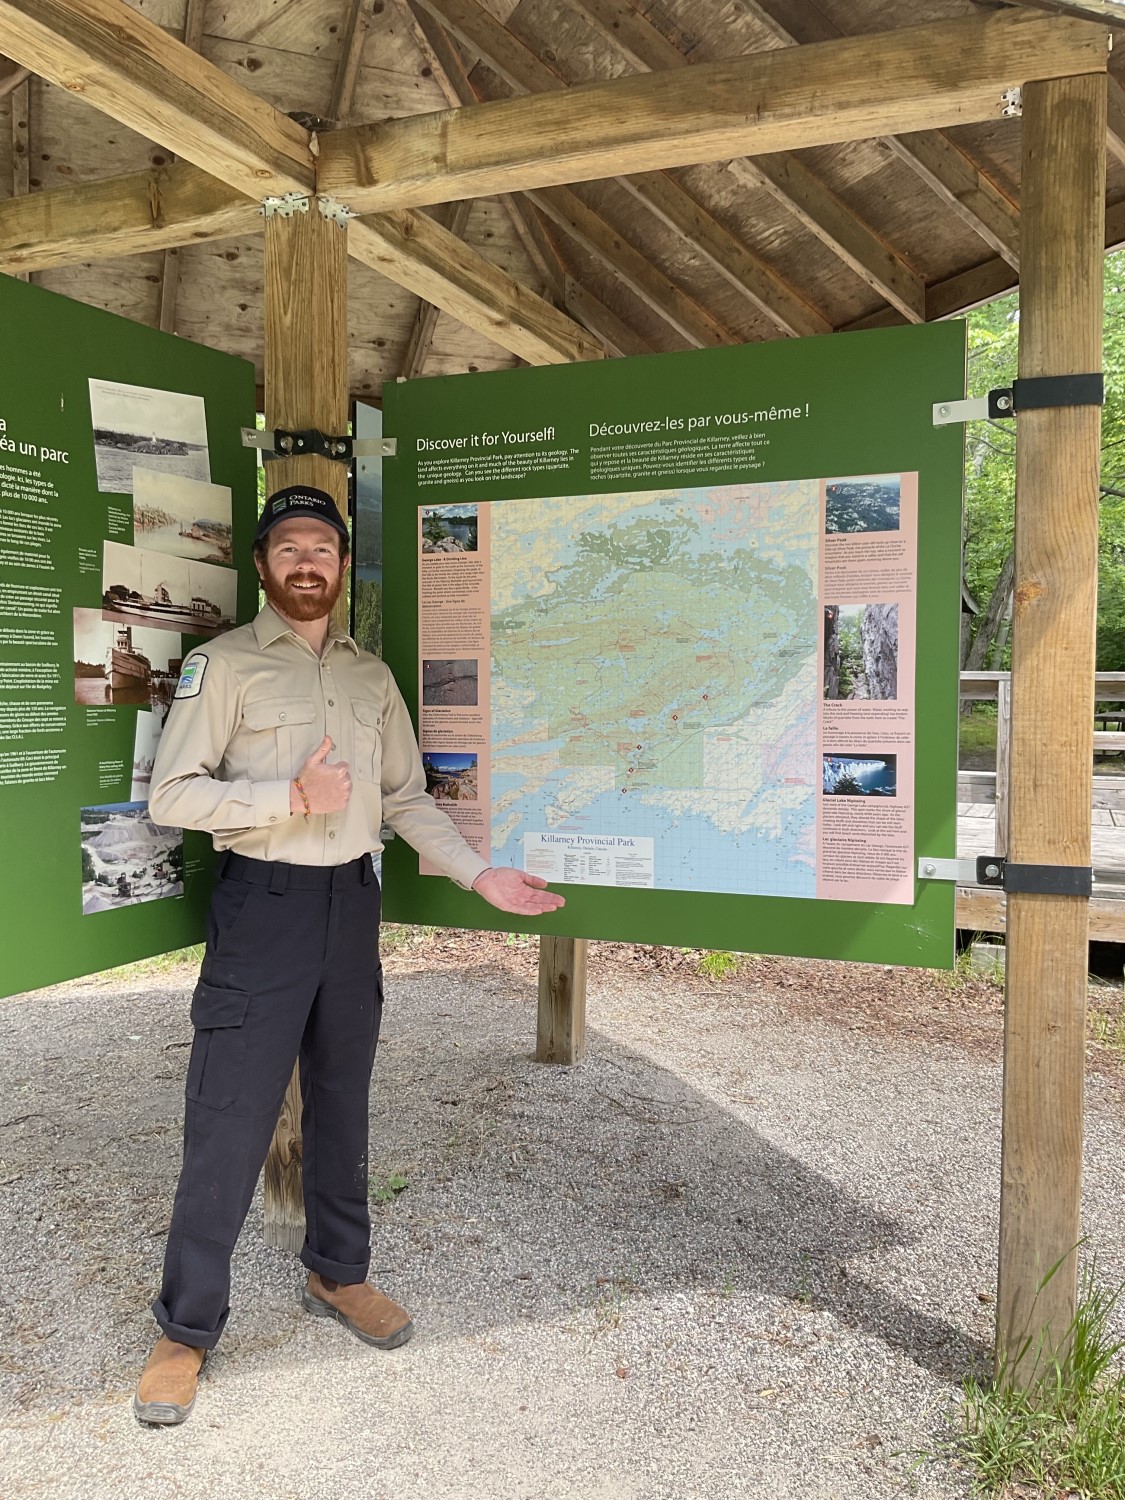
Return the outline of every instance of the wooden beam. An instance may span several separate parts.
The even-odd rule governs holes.
[[[1008,893],[997,1349],[998,1366],[1007,1381],[1023,1387],[1051,1377],[1050,1362],[1068,1353],[1076,1308],[1083,1136],[1088,900],[1084,897]],[[1022,412],[1016,452],[1016,562],[1012,640],[1009,857],[1011,864],[1090,867],[1093,723],[1101,408],[1090,406]],[[1101,370],[1106,114],[1105,78],[1089,75],[1028,84],[1023,98],[1022,231],[1019,374],[1023,378]]]
[[[1014,208],[978,164],[944,135],[937,134],[920,153],[910,144],[889,134],[881,141],[954,211],[975,232],[1007,259],[1017,249],[1008,210]],[[845,33],[809,0],[769,0],[768,8],[758,0],[745,0],[744,9],[768,26],[779,45],[809,45],[843,37]],[[975,211],[978,207],[984,210],[979,216]]]
[[[0,271],[37,270],[164,249],[193,242],[261,232],[262,220],[256,205],[237,190],[227,187],[188,162],[175,163],[122,177],[104,179],[0,203]]]
[[[564,278],[562,298],[566,310],[583,326],[594,335],[613,353],[620,356],[632,356],[656,352],[651,344],[570,275]]]
[[[26,79],[12,91],[10,96],[11,140],[11,197],[12,201],[27,197],[30,189],[29,175],[30,157],[30,81]],[[26,270],[13,273],[17,279],[27,282],[32,278]]]
[[[739,337],[623,239],[613,227],[573,193],[561,187],[533,191],[527,195],[547,216],[588,251],[599,259],[637,296],[694,347],[705,347],[740,343]]]
[[[678,231],[707,263],[742,294],[779,330],[794,337],[830,333],[832,325],[763,261],[730,232],[708,210],[666,173],[650,173],[635,177],[619,179],[623,187],[668,226]]]
[[[636,346],[644,341],[588,291],[567,303],[565,285],[569,274],[558,249],[536,211],[521,195],[501,194],[500,199],[512,225],[532,264],[543,278],[546,291],[558,306],[566,306],[579,323],[603,342],[611,352],[624,352],[616,345],[622,341]],[[395,0],[405,24],[451,105],[471,105],[481,102],[480,96],[454,43],[434,16],[420,7],[416,8],[407,0]],[[617,326],[616,341],[605,340],[601,330]]]
[[[333,95],[329,110],[329,118],[338,124],[346,124],[351,114],[364,46],[371,23],[374,0],[350,0],[341,45],[341,52],[333,89]]]
[[[310,133],[120,0],[0,0],[0,44],[8,54],[55,84],[79,96],[121,122],[256,199],[288,191],[309,192],[315,183]]]
[[[576,362],[604,357],[603,348],[572,321],[423,214],[399,212],[350,221],[348,253],[533,364]]]
[[[744,186],[766,190],[850,268],[902,312],[910,322],[924,319],[924,286],[921,278],[856,214],[840,200],[796,157],[786,152],[752,161],[737,157],[728,164],[728,170]],[[668,71],[689,65],[689,58],[646,18],[641,16],[628,0],[571,0],[572,5],[602,36],[641,71]]]
[[[911,133],[887,141],[893,151],[916,172],[962,221],[1013,267],[1019,266],[1019,209],[973,161],[944,135]]]
[[[1107,74],[1107,147],[1117,161],[1125,164],[1125,89],[1114,76]]]
[[[781,332],[797,336],[830,331],[830,324],[767,263],[709,213],[678,181],[662,172],[633,179],[619,179],[632,196],[681,237]],[[497,21],[477,0],[417,0],[418,6],[449,28],[517,93],[547,93],[567,87],[567,80]]]
[[[585,1027],[588,942],[584,940],[543,935],[540,939],[538,1015],[536,1060],[542,1063],[572,1065],[582,1060],[585,1048]]]
[[[159,306],[159,326],[162,332],[175,333],[175,316],[180,276],[180,249],[172,246],[164,251],[161,275]],[[185,46],[197,53],[201,50],[206,0],[188,0],[185,13],[183,40]]]
[[[270,214],[264,224],[265,412],[267,428],[313,428],[328,434],[344,433],[348,419],[347,344],[347,230],[321,216],[315,209],[286,218]],[[301,1093],[298,1067],[294,1068],[264,1168],[263,1226],[266,1243],[299,1252],[304,1240],[301,1139]],[[294,483],[311,484],[329,493],[346,516],[348,474],[345,466],[314,454],[271,461],[266,470],[269,495]],[[347,626],[346,604],[338,601],[333,622]]]
[[[361,212],[439,202],[870,137],[894,129],[921,129],[993,119],[1001,116],[1003,89],[1037,78],[1106,69],[1106,33],[1085,23],[1051,19],[1020,11],[1003,12],[695,66],[672,75],[637,75],[602,83],[337,131],[320,140],[318,188]]]
[[[30,68],[24,67],[6,58],[0,58],[0,98],[6,97],[28,79],[31,74]]]
[[[429,352],[440,311],[433,303],[422,299],[408,341],[400,374],[403,379],[413,379],[421,375]],[[449,222],[444,226],[456,238],[463,239],[475,200],[466,200],[454,206]]]

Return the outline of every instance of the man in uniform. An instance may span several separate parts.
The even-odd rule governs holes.
[[[268,603],[254,620],[195,651],[186,660],[154,765],[149,806],[154,822],[211,831],[218,856],[205,955],[191,1007],[195,1036],[187,1072],[184,1155],[155,1313],[162,1332],[140,1380],[133,1409],[141,1422],[174,1425],[189,1416],[204,1355],[217,1344],[227,1320],[231,1256],[272,1137],[294,1061],[301,1061],[306,1240],[300,1257],[310,1274],[301,1301],[310,1314],[336,1319],[370,1346],[396,1348],[413,1332],[409,1314],[366,1282],[370,1254],[367,1182],[368,1090],[380,1022],[382,991],[378,946],[380,891],[372,865],[384,820],[442,872],[502,910],[534,917],[564,904],[541,880],[513,869],[487,867],[431,799],[406,707],[386,666],[329,623],[349,565],[348,530],[330,496],[312,487],[294,486],[268,501],[254,537],[254,558]]]

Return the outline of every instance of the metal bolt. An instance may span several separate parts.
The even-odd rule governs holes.
[[[1007,395],[1002,395],[997,398],[996,406],[1000,410],[1006,411],[1011,408],[1012,402],[1012,398]]]
[[[294,444],[291,436],[286,435],[281,437],[279,445],[283,451],[288,452],[292,451]]]
[[[939,415],[944,417],[950,415],[950,409],[948,405],[941,405],[939,408]]]
[[[936,872],[936,866],[932,863],[928,863],[923,866],[923,873],[928,876],[933,876]]]
[[[999,866],[993,863],[991,863],[985,866],[985,874],[990,878],[995,878],[999,876],[1000,872]]]

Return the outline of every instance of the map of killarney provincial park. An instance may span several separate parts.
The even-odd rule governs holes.
[[[491,504],[491,846],[495,861],[534,868],[533,850],[554,844],[632,841],[643,857],[604,879],[606,884],[813,898],[816,893],[816,856],[820,481],[812,480],[501,502]]]

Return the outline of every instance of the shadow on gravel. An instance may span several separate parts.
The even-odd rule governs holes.
[[[753,1127],[755,1066],[751,1050],[707,1083],[714,1097],[604,1034],[590,1033],[587,1062],[575,1070],[540,1067],[524,1051],[535,1012],[512,980],[453,982],[400,973],[373,1092],[371,1167],[376,1279],[413,1309],[426,1340],[463,1339],[504,1326],[541,1323],[595,1336],[620,1321],[634,1295],[661,1302],[675,1319],[677,1292],[715,1299],[706,1338],[790,1340],[788,1311],[822,1310],[947,1381],[989,1361],[989,1350],[961,1329],[921,1309],[856,1262],[911,1242],[911,1229],[774,1144]],[[0,1063],[0,1146],[0,1263],[14,1270],[0,1307],[0,1404],[41,1405],[129,1387],[153,1330],[145,1307],[155,1288],[179,1161],[188,992],[30,997],[4,1015],[4,1038],[20,1045]],[[305,1328],[295,1300],[301,1272],[293,1257],[263,1247],[255,1208],[236,1253],[229,1352],[269,1349],[270,1360],[300,1357],[280,1348]],[[873,1101],[852,1116],[869,1122],[868,1158],[886,1124]],[[391,1201],[381,1201],[380,1187],[394,1175],[409,1184]],[[776,1085],[777,1062],[763,1060],[764,1077]]]

